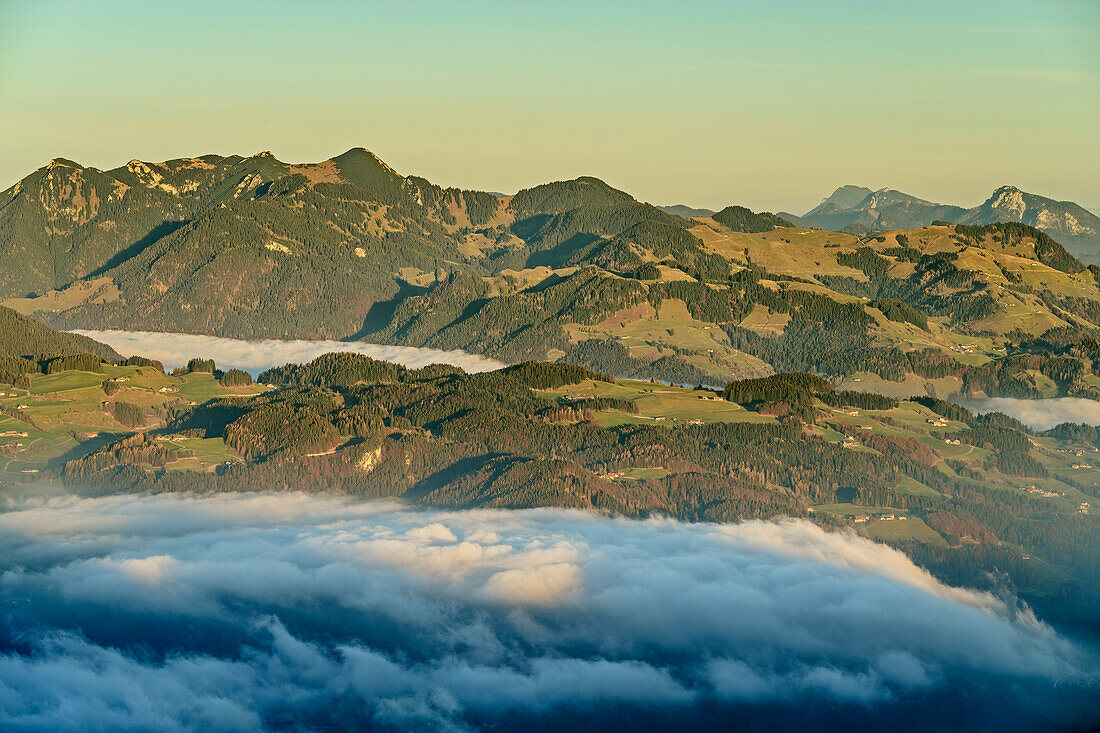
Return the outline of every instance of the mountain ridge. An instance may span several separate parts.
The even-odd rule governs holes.
[[[156,163],[133,161],[105,173],[59,159],[0,194],[0,299],[57,327],[177,331],[241,338],[367,339],[386,343],[472,351],[506,361],[567,360],[612,374],[681,383],[714,384],[786,370],[814,370],[837,380],[883,378],[882,390],[936,394],[1100,394],[1082,349],[1079,372],[1058,371],[1050,351],[1067,352],[1100,329],[1100,293],[1095,275],[1043,233],[1025,224],[921,226],[849,233],[792,226],[784,217],[731,205],[707,217],[684,218],[641,201],[593,176],[539,184],[507,196],[437,186],[424,178],[399,173],[365,148],[355,148],[320,163],[283,163],[267,151],[249,156],[203,156]],[[824,204],[834,207],[857,200],[895,211],[873,221],[884,227],[935,204],[894,191],[843,187]],[[1014,362],[1014,351],[1045,338],[1047,352]],[[918,355],[941,364],[931,370],[919,365]]]
[[[799,218],[803,221],[826,229],[862,234],[876,233],[892,229],[925,226],[939,220],[957,224],[982,225],[1000,222],[1018,222],[1033,226],[1055,237],[1079,258],[1092,262],[1100,262],[1100,218],[1075,202],[1057,200],[1025,192],[1012,185],[999,186],[982,204],[969,208],[932,202],[889,188],[873,190],[863,187],[847,185],[840,187],[818,205]],[[858,194],[866,192],[857,202]]]

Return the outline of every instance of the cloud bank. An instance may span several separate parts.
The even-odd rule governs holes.
[[[1015,418],[1032,428],[1038,430],[1046,430],[1064,422],[1071,422],[1095,425],[1100,425],[1100,402],[1089,399],[1072,397],[1035,400],[1008,398],[993,398],[961,401],[963,406],[980,414],[991,412],[1002,412]]]
[[[124,356],[140,355],[159,360],[168,368],[182,367],[193,357],[213,358],[221,369],[238,368],[256,374],[268,368],[289,363],[306,363],[325,353],[334,352],[352,352],[414,368],[442,363],[460,367],[468,372],[490,371],[506,366],[501,362],[459,350],[447,351],[426,348],[378,345],[357,341],[291,340],[270,339],[250,341],[193,334],[108,330],[74,330],[73,333],[82,334],[109,345]]]
[[[1081,691],[1093,678],[1095,660],[1024,611],[992,595],[944,586],[889,548],[799,521],[715,525],[611,519],[565,510],[416,511],[402,504],[290,494],[62,498],[21,503],[0,514],[0,728],[8,730],[241,730],[292,729],[555,730],[586,722],[643,730],[715,725],[844,727],[854,724],[930,730],[947,723],[1022,729],[1074,724],[1088,714]]]

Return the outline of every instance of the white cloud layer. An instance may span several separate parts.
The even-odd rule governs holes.
[[[1036,430],[1046,430],[1064,422],[1073,422],[1100,426],[1100,402],[1089,399],[1073,397],[1065,397],[1036,400],[1009,398],[992,398],[962,401],[960,404],[977,413],[1001,412],[1011,416]]]
[[[401,504],[289,493],[196,497],[173,495],[46,499],[23,503],[0,515],[0,599],[9,618],[0,625],[0,728],[26,730],[256,730],[268,727],[383,727],[462,730],[485,722],[621,707],[689,712],[716,706],[786,706],[791,711],[879,708],[942,694],[962,694],[975,710],[1022,684],[1029,692],[1026,705],[1093,671],[1093,660],[1033,617],[992,595],[944,586],[899,553],[849,534],[829,533],[801,520],[720,525],[614,519],[565,510],[418,511]]]
[[[325,353],[336,352],[352,352],[414,368],[443,363],[459,367],[468,372],[490,371],[506,366],[501,362],[459,350],[445,351],[434,349],[371,344],[359,341],[283,340],[270,339],[250,341],[192,334],[110,330],[73,330],[78,333],[109,345],[124,356],[140,355],[159,360],[168,368],[184,366],[192,357],[213,358],[220,369],[239,368],[255,374],[268,368],[289,363],[306,363]]]

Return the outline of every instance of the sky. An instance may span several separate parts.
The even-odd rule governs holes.
[[[1100,4],[1092,0],[1059,0],[818,2],[814,0],[635,2],[309,2],[170,2],[0,0],[0,187],[6,187],[58,156],[107,170],[135,158],[154,161],[210,153],[249,155],[267,149],[286,162],[321,161],[357,145],[370,149],[401,173],[422,175],[439,185],[506,192],[548,181],[593,174],[647,202],[719,208],[731,203],[802,214],[843,183],[895,188],[933,200],[972,207],[1001,185],[1100,208]]]

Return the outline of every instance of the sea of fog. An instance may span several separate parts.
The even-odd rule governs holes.
[[[945,586],[891,547],[797,520],[726,525],[631,520],[558,509],[453,511],[415,508],[400,502],[284,492],[267,494],[115,496],[93,498],[0,494],[0,730],[341,730],[544,731],[585,728],[648,730],[727,727],[735,719],[743,728],[1045,730],[1089,725],[1097,714],[1098,661],[1095,652],[1061,636],[1011,597]],[[143,354],[175,368],[197,355],[252,372],[334,351],[352,351],[414,367],[443,362],[477,372],[501,367],[499,362],[462,352],[331,341],[246,341],[197,335],[115,331],[80,331],[126,354]],[[972,410],[1006,412],[1039,429],[1068,420],[1100,424],[1100,403],[1071,399],[1029,401],[997,399],[966,403]]]
[[[976,413],[1002,412],[1015,418],[1032,428],[1038,430],[1046,430],[1064,422],[1071,422],[1095,425],[1100,425],[1100,402],[1086,398],[1065,397],[1061,398],[1038,399],[992,398],[960,401],[961,405]]]
[[[242,340],[192,334],[112,330],[73,330],[78,333],[109,345],[124,356],[140,355],[159,360],[169,369],[186,365],[192,357],[213,358],[220,369],[238,368],[249,372],[254,376],[268,368],[289,363],[306,363],[323,354],[336,351],[360,353],[376,359],[393,362],[413,368],[442,363],[457,366],[468,372],[490,371],[506,366],[501,362],[459,350],[447,351],[425,348],[382,345],[356,341],[303,340]]]
[[[1095,685],[1097,660],[1006,597],[945,586],[890,547],[797,520],[726,525],[627,520],[561,509],[455,511],[411,508],[402,503],[283,492],[270,494],[164,495],[9,499],[0,521],[0,730],[515,730],[622,729],[639,730],[729,727],[784,729],[1050,729],[1090,721],[1088,686]]]

